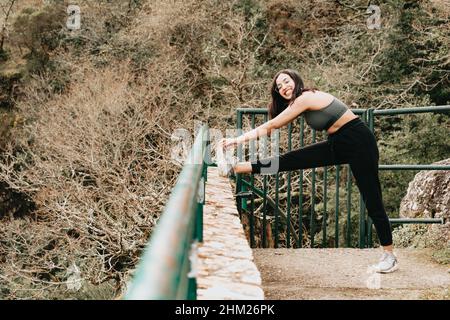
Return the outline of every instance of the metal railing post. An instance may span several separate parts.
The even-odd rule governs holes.
[[[367,246],[369,247],[373,247],[373,238],[372,240],[373,224],[372,220],[369,216],[367,219],[367,229],[366,227],[367,233]],[[368,124],[369,128],[374,135],[374,110],[373,108],[369,108],[368,111]]]
[[[335,195],[335,247],[338,248],[339,246],[339,192],[340,172],[340,165],[336,165],[336,173],[335,190],[336,188]]]
[[[301,169],[299,175],[300,173],[299,180],[299,207],[298,211],[299,217],[298,216],[299,224],[299,230],[298,243],[297,247],[300,248],[303,246],[302,240],[303,242],[303,185],[304,173],[303,169]],[[299,118],[300,126],[300,147],[301,149],[304,145],[304,117]]]
[[[286,174],[288,175],[287,188],[287,216],[286,233],[287,231],[286,240],[286,247],[289,248],[291,247],[291,239],[290,235],[291,221],[291,171]],[[292,140],[291,142],[292,134],[292,125],[291,122],[288,126],[288,152],[290,152],[292,148]]]
[[[315,195],[316,174],[316,169],[312,167],[311,188],[311,197],[310,218],[310,228],[311,248],[315,247],[314,246],[315,228],[315,201],[316,193]],[[312,143],[314,144],[316,141],[316,130],[313,129],[312,134]]]

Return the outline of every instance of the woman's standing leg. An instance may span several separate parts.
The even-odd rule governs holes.
[[[374,266],[377,272],[386,273],[395,271],[398,267],[397,257],[393,254],[391,225],[383,204],[382,192],[378,172],[378,165],[379,153],[375,139],[370,132],[370,136],[366,143],[361,145],[361,150],[350,160],[350,166],[358,187],[363,197],[369,216],[372,220],[376,230],[380,243],[384,250],[384,254],[378,265]]]
[[[356,181],[356,183],[363,197],[368,213],[372,220],[375,226],[380,242],[383,247],[388,247],[392,246],[392,237],[391,226],[383,204],[382,195],[378,172],[378,162],[375,162],[373,158],[365,157],[361,157],[360,160],[350,162],[351,169]]]

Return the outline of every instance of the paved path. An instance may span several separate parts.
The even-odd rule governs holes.
[[[432,251],[428,249],[397,249],[396,253],[399,259],[399,270],[393,273],[380,275],[371,271],[368,267],[379,259],[381,249],[257,249],[253,249],[256,265],[261,273],[263,289],[266,299],[369,299],[377,300],[422,299],[450,299],[450,265],[441,265],[434,262],[431,258]]]

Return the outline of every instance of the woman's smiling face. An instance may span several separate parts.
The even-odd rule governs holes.
[[[295,86],[295,82],[294,81],[289,75],[282,73],[277,77],[276,82],[276,89],[283,98],[289,101],[292,97]]]

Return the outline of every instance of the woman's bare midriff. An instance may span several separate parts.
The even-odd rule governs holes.
[[[358,118],[358,116],[354,114],[351,110],[347,110],[331,127],[327,130],[327,133],[330,134],[334,133],[337,131],[344,125],[348,122],[356,118]]]

